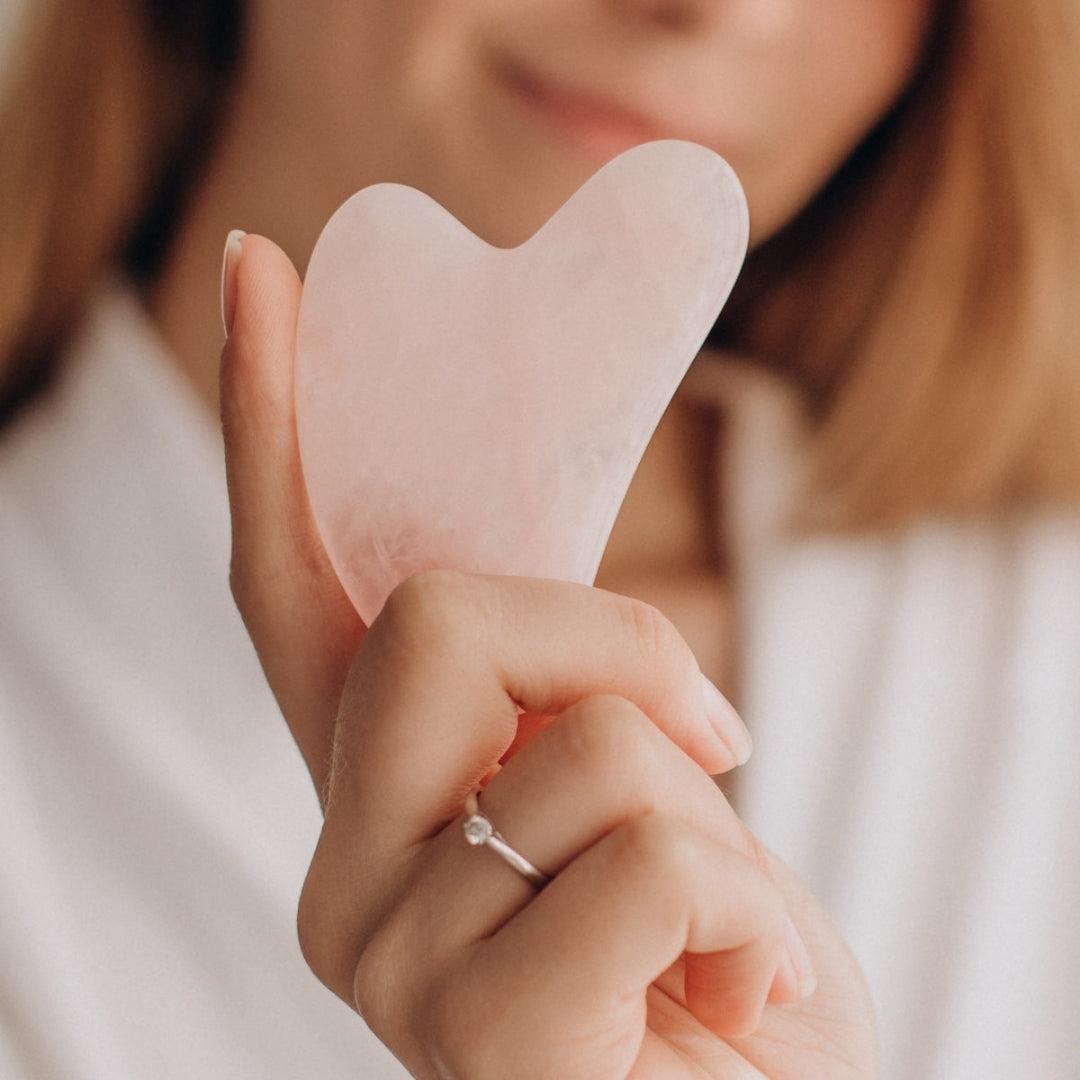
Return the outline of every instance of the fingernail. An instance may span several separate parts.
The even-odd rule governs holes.
[[[241,240],[247,234],[241,230],[233,230],[228,233],[223,256],[221,283],[221,303],[222,319],[226,337],[230,337],[235,311],[236,293],[235,272],[242,250]]]
[[[702,675],[702,681],[706,715],[715,732],[731,751],[737,765],[745,764],[751,755],[752,743],[750,735],[735,709],[708,678]]]
[[[795,979],[800,999],[807,997],[815,990],[817,983],[817,976],[806,944],[788,915],[784,940],[787,954]]]

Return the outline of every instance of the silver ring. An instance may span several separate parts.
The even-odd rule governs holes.
[[[476,793],[471,793],[467,798],[465,804],[466,819],[463,826],[464,834],[467,843],[473,846],[487,846],[538,890],[543,888],[551,881],[551,876],[540,870],[509,845],[495,829],[490,819],[480,812]]]

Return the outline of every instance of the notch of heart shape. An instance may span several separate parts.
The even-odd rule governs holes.
[[[296,413],[302,466],[313,513],[330,559],[361,618],[369,625],[397,583],[418,570],[437,568],[592,582],[621,502],[658,421],[730,293],[747,249],[748,219],[745,198],[733,171],[719,155],[695,144],[667,140],[634,147],[602,168],[530,239],[514,249],[497,249],[480,240],[431,199],[412,188],[384,183],[361,190],[334,214],[317,242],[307,272],[299,318],[296,363]]]

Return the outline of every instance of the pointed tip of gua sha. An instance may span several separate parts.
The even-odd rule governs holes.
[[[360,615],[369,625],[396,584],[419,569],[442,568],[592,581],[618,509],[649,438],[734,285],[748,242],[747,210],[739,183],[723,158],[695,144],[670,141],[645,144],[616,158],[591,178],[529,241],[512,250],[496,249],[479,240],[426,195],[400,185],[376,184],[349,199],[329,221],[311,257],[300,313],[296,362],[296,411],[303,469],[314,515],[331,561]]]

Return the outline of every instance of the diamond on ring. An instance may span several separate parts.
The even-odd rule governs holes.
[[[477,812],[468,817],[464,824],[464,832],[466,841],[471,845],[478,846],[486,844],[494,832],[491,822],[485,817]]]
[[[463,830],[466,842],[472,846],[486,846],[493,851],[537,889],[541,889],[550,882],[551,877],[536,867],[507,843],[503,837],[496,831],[490,819],[480,812],[476,793],[471,793],[466,800],[465,809],[467,816],[463,824]]]

